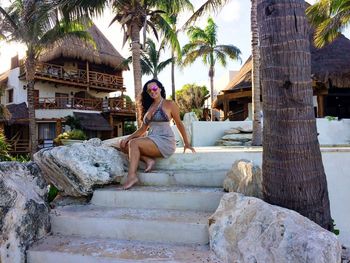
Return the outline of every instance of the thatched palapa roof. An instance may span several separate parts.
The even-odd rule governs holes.
[[[114,68],[119,68],[124,59],[120,54],[98,28],[94,23],[88,30],[88,31],[94,40],[96,44],[96,48],[94,48],[92,44],[88,43],[85,41],[76,37],[67,37],[64,39],[56,42],[53,46],[49,48],[40,56],[39,60],[43,62],[47,62],[60,57],[79,59],[85,61],[89,61],[90,63],[103,64],[110,66]]]
[[[310,49],[311,55],[311,76],[314,81],[322,83],[325,87],[329,88],[330,86],[340,88],[350,88],[350,40],[341,34],[335,41],[321,49],[316,48],[312,44]],[[252,57],[250,56],[237,74],[221,92],[222,93],[234,92],[243,89],[251,89],[251,81]],[[224,102],[220,99],[214,100],[214,108],[219,108]]]

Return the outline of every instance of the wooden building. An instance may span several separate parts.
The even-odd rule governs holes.
[[[59,134],[63,132],[66,116],[73,116],[81,120],[82,127],[89,137],[97,137],[104,139],[123,135],[124,121],[136,121],[134,104],[125,100],[123,94],[126,90],[123,82],[122,71],[128,69],[121,66],[124,59],[96,26],[92,25],[88,30],[95,42],[95,46],[75,37],[68,37],[58,42],[43,52],[36,67],[35,76],[35,112],[39,146],[44,147],[51,144],[53,139]],[[9,120],[2,119],[0,122],[13,149],[17,149],[19,143],[24,147],[14,153],[27,152],[29,142],[27,96],[24,66],[17,58],[12,58],[11,69],[0,76],[0,84],[3,88],[1,103],[7,107],[12,116]],[[110,98],[112,92],[117,95]]]
[[[341,34],[336,40],[322,49],[317,49],[312,44],[310,49],[311,55],[311,75],[314,98],[315,116],[319,118],[327,116],[332,116],[340,118],[350,118],[350,40]],[[220,93],[214,103],[214,107],[224,111],[224,119],[237,120],[243,120],[247,118],[249,110],[248,106],[251,101],[252,94],[251,85],[251,78],[252,60],[250,56],[238,73]]]

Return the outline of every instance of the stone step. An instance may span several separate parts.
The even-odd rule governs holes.
[[[209,243],[208,230],[208,219],[211,213],[205,212],[175,210],[143,209],[117,208],[101,207],[93,205],[83,205],[79,206],[68,206],[62,207],[52,210],[51,215],[51,229],[53,234],[70,235],[86,237],[109,238],[125,240],[131,240],[178,243],[185,244],[198,244],[203,245]]]
[[[203,170],[199,171],[191,170],[193,171],[185,170],[158,170],[147,173],[143,172],[139,172],[138,175],[140,180],[140,184],[148,186],[186,186],[209,187],[222,187],[227,171],[228,170]]]
[[[132,241],[123,241],[111,239],[85,238],[69,236],[57,236],[50,236],[38,242],[27,251],[27,263],[56,263],[60,262],[69,263],[75,263],[79,262],[86,263],[102,263],[143,262],[179,262],[188,263],[203,262],[220,263],[216,256],[209,249],[208,245],[180,245]]]
[[[160,209],[169,209],[184,210],[203,211],[214,212],[218,206],[221,198],[224,193],[222,188],[187,187],[171,186],[135,186],[126,191],[116,187],[108,187],[101,189],[96,189],[91,200],[91,204],[101,206],[127,208]]]

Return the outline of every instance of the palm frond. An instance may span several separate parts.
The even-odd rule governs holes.
[[[215,48],[215,50],[218,50],[220,52],[224,53],[224,54],[229,56],[231,59],[236,60],[240,60],[238,61],[242,62],[241,57],[240,58],[241,53],[240,49],[233,45],[217,45]]]

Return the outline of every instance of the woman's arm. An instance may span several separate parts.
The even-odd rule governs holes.
[[[184,145],[184,153],[186,149],[190,149],[193,152],[195,152],[195,150],[190,144],[186,133],[185,128],[181,120],[178,106],[175,102],[171,101],[171,114],[174,121],[181,135]]]

